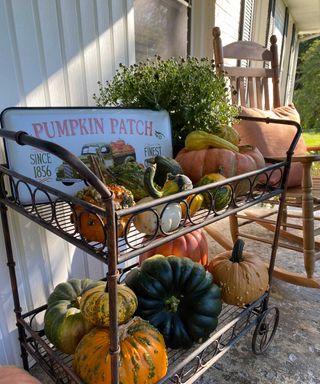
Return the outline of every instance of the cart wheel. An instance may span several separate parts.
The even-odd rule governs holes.
[[[266,351],[274,336],[278,325],[279,319],[279,310],[277,307],[273,307],[267,309],[262,315],[256,327],[253,335],[252,344],[252,349],[254,353],[258,355],[263,353]]]

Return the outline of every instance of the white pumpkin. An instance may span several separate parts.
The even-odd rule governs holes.
[[[165,232],[169,232],[173,231],[178,228],[182,218],[182,211],[179,203],[171,203],[167,205],[160,205],[153,208],[159,215],[161,218],[160,223],[161,229]],[[134,225],[138,231],[147,235],[154,235],[157,229],[157,217],[155,213],[150,210],[137,214],[134,218]],[[149,196],[140,200],[137,204],[142,204],[154,200],[156,200]],[[160,228],[157,233],[161,233]]]

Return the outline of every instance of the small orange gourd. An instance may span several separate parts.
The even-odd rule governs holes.
[[[71,222],[72,222],[77,224],[77,228],[82,237],[88,241],[106,242],[106,232],[104,227],[106,223],[106,219],[94,213],[87,211],[81,205],[74,205],[74,214],[71,215]],[[115,206],[115,210],[130,207],[135,204],[132,192],[127,189],[123,186],[115,184],[106,185],[113,194],[113,199]],[[102,200],[100,193],[93,187],[89,186],[84,188],[77,192],[76,197],[98,207],[105,209],[106,205]],[[119,237],[123,236],[126,229],[126,226],[129,220],[130,216],[123,216],[118,220],[117,227]]]
[[[119,365],[119,382],[123,384],[152,384],[157,382],[166,374],[168,365],[166,349],[164,339],[160,332],[148,322],[138,317],[136,317],[119,327],[119,342],[120,346]],[[109,349],[110,343],[110,332],[108,328],[95,328],[82,339],[75,352],[73,362],[73,368],[80,378],[87,384],[102,384],[111,383],[111,357]]]
[[[248,252],[243,252],[244,244],[244,240],[238,239],[235,243],[232,251],[226,251],[215,256],[209,263],[208,270],[212,273],[215,283],[220,286],[222,299],[225,303],[233,305],[242,306],[250,303],[258,299],[269,287],[269,280],[268,269],[262,260]]]

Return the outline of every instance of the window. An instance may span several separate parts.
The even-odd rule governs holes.
[[[297,58],[299,41],[298,43],[298,37],[296,31],[295,25],[293,24],[291,29],[291,33],[290,50],[288,61],[288,65],[286,81],[285,92],[285,104],[292,102],[292,98],[294,90],[295,80],[295,73]]]
[[[288,85],[288,75],[287,71],[292,69],[289,62],[290,48],[290,41],[288,40],[289,18],[289,11],[288,9],[282,0],[269,0],[269,19],[268,30],[267,34],[268,38],[267,45],[269,46],[270,35],[276,35],[277,39],[278,53],[279,60],[280,78],[280,94],[281,102],[284,103],[286,96],[286,89]]]
[[[254,0],[242,0],[241,3],[241,9],[239,27],[239,40],[248,41],[250,41],[252,36],[253,16],[254,4]]]
[[[239,26],[239,40],[246,41],[251,41],[252,36],[253,14],[254,4],[254,0],[242,0],[241,3],[240,17]],[[238,64],[243,67],[247,67],[250,65],[249,60],[241,60]]]
[[[269,46],[270,38],[273,33],[275,20],[275,11],[276,1],[274,0],[269,0],[268,13],[268,20],[266,33],[265,46]]]
[[[282,65],[282,58],[283,48],[285,43],[285,39],[287,32],[287,18],[288,13],[284,4],[282,1],[277,1],[276,4],[274,18],[274,28],[273,32],[277,37],[277,41],[279,53],[279,60],[280,68]]]
[[[137,62],[159,55],[164,59],[172,57],[186,56],[189,52],[189,40],[191,5],[191,0],[187,1],[183,0],[134,0],[135,28],[135,42],[136,60]]]

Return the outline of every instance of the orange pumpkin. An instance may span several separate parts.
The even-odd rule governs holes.
[[[225,149],[213,148],[188,151],[184,148],[178,153],[175,159],[181,166],[185,174],[192,180],[193,184],[198,183],[202,176],[212,173],[217,173],[222,169],[223,175],[227,178],[238,175],[265,167],[265,162],[263,156],[257,148],[249,145],[244,146],[239,146],[239,152],[235,152]]]
[[[160,254],[166,256],[174,255],[181,257],[187,257],[194,261],[199,263],[203,265],[203,266],[207,266],[208,262],[208,245],[207,240],[204,233],[201,229],[198,229],[179,237],[164,244],[158,247],[144,253],[140,257],[140,264],[146,259],[156,254]]]
[[[166,349],[164,339],[158,330],[147,321],[137,317],[135,317],[127,323],[120,326],[119,331],[120,354],[119,357],[119,381],[123,384],[152,384],[157,382],[166,374],[168,365]],[[74,355],[73,364],[74,370],[83,381],[88,384],[102,384],[111,383],[111,358],[109,349],[110,343],[110,332],[108,328],[94,328],[91,332],[84,336],[78,345]]]

